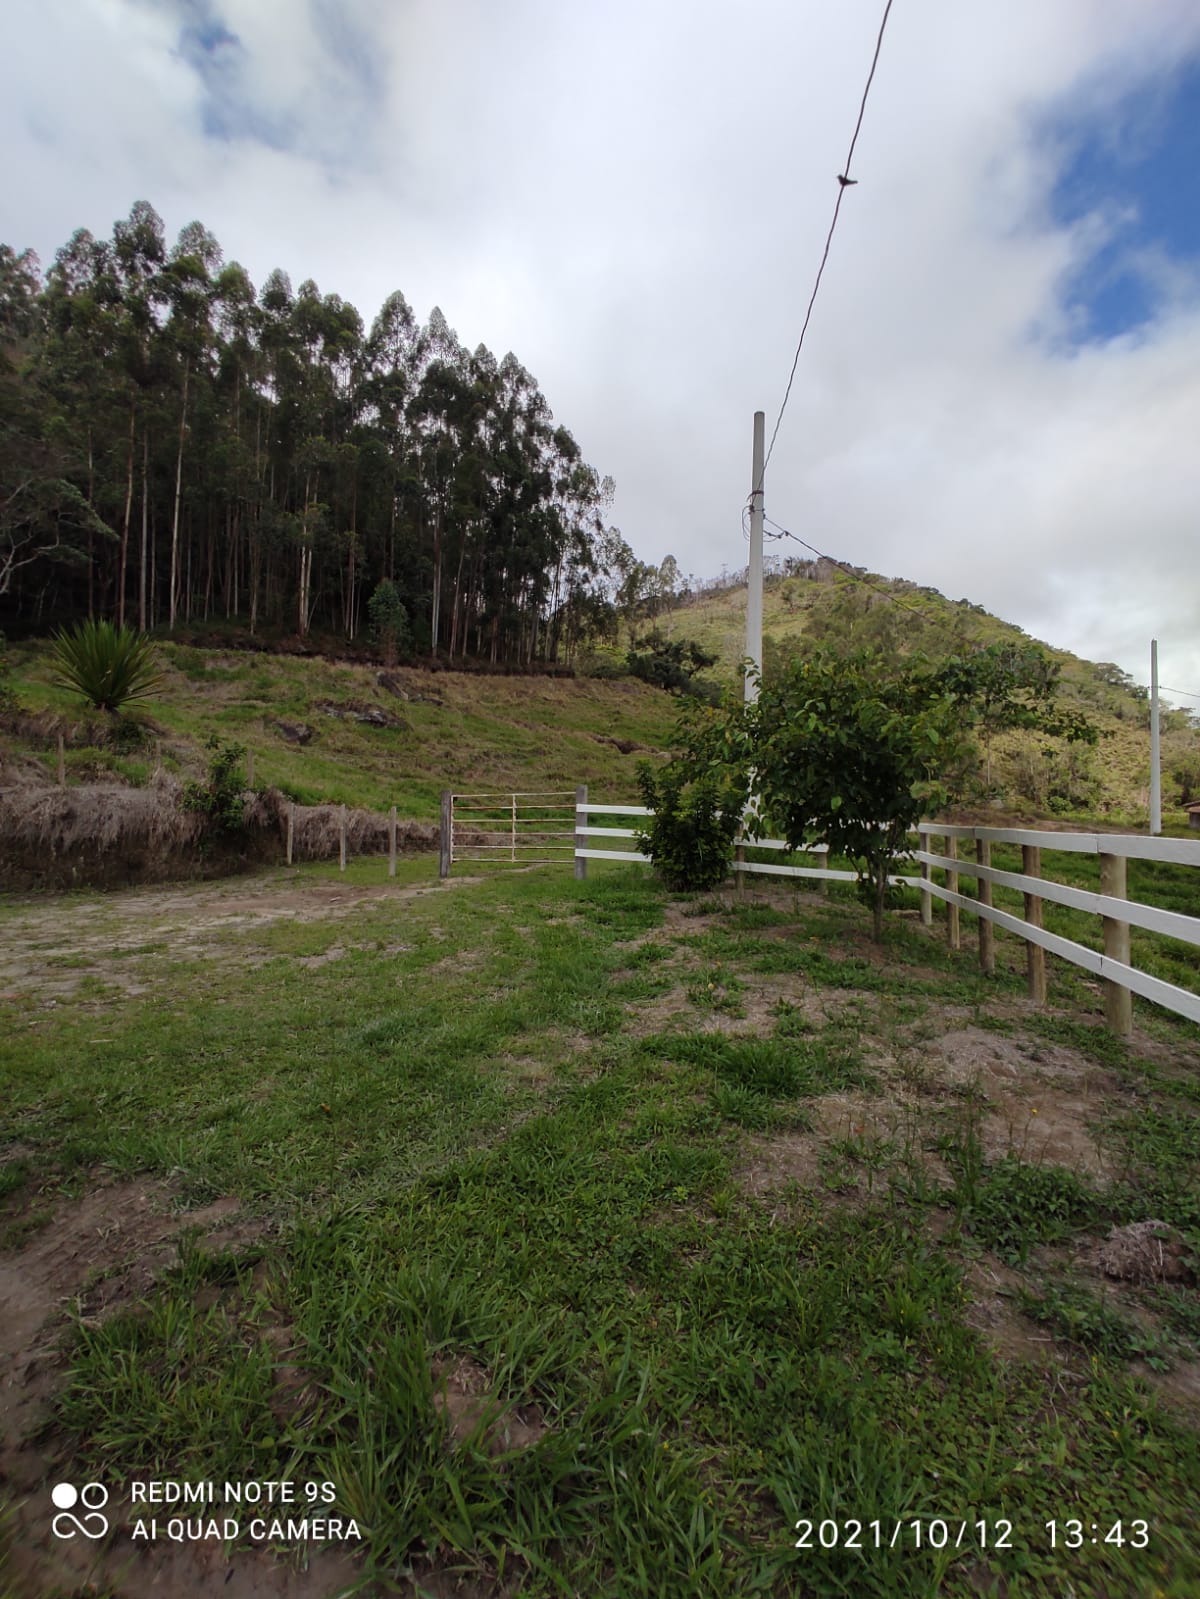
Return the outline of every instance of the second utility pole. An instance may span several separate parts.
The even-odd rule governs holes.
[[[1149,828],[1151,835],[1160,835],[1162,831],[1161,782],[1161,752],[1157,641],[1151,640],[1151,762],[1149,807],[1150,811]]]
[[[754,413],[753,436],[753,457],[745,655],[760,675],[762,667],[763,587],[764,451],[765,415],[762,411]],[[751,704],[758,699],[758,679],[747,666],[744,687],[744,701]]]

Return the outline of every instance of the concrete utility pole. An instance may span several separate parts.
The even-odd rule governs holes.
[[[1161,759],[1157,646],[1157,640],[1151,640],[1151,751],[1150,798],[1150,835],[1160,835],[1162,830],[1161,785]]]
[[[745,655],[760,674],[762,667],[763,579],[763,491],[765,415],[762,411],[754,413],[752,486]],[[744,701],[751,704],[758,699],[758,683],[747,668],[744,686]]]

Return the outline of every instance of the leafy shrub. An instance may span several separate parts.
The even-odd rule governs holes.
[[[368,602],[369,631],[373,642],[381,649],[386,667],[395,666],[399,650],[409,647],[410,639],[409,617],[396,584],[389,579],[384,579],[377,585]]]
[[[718,661],[719,655],[707,651],[694,641],[685,639],[670,640],[655,630],[640,639],[635,639],[627,655],[627,668],[633,676],[670,692],[688,695],[715,703],[720,696],[719,685],[698,680],[697,674]]]
[[[78,624],[73,633],[62,629],[55,635],[53,656],[58,684],[81,696],[96,709],[115,713],[131,702],[150,697],[162,684],[155,647],[149,636],[131,627],[116,628],[108,621],[89,620]]]
[[[213,734],[206,741],[206,747],[212,752],[207,783],[189,781],[185,786],[182,802],[184,809],[205,815],[213,829],[220,834],[231,835],[241,831],[244,823],[244,779],[239,764],[245,752],[245,746],[224,742]]]
[[[1031,1244],[1057,1242],[1096,1218],[1098,1207],[1097,1197],[1077,1172],[1059,1166],[1030,1164],[1006,1155],[987,1170],[975,1193],[971,1219],[972,1231],[981,1242],[1008,1258],[1024,1259]]]
[[[705,890],[718,886],[729,874],[741,819],[742,797],[733,786],[706,774],[692,779],[680,763],[672,763],[656,772],[648,762],[640,762],[636,774],[643,803],[654,812],[647,829],[634,834],[639,848],[649,855],[666,886],[677,891]]]
[[[1188,805],[1200,797],[1200,752],[1186,754],[1178,758],[1171,772],[1172,780],[1179,786],[1179,804]],[[0,680],[0,703],[2,703],[3,685]]]

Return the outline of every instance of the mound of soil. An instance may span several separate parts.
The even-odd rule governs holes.
[[[1111,1278],[1141,1285],[1165,1282],[1195,1282],[1196,1274],[1193,1260],[1182,1236],[1176,1229],[1160,1221],[1150,1219],[1122,1227],[1115,1227],[1097,1253],[1097,1262],[1104,1273]]]

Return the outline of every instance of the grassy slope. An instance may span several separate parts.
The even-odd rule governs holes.
[[[111,1173],[169,1173],[193,1203],[232,1192],[281,1229],[274,1243],[236,1257],[190,1248],[140,1308],[74,1325],[43,1456],[48,1473],[222,1479],[295,1475],[336,1483],[340,1508],[361,1521],[373,1570],[469,1571],[487,1593],[835,1599],[1046,1599],[1195,1594],[1200,1576],[1192,1519],[1200,1453],[1193,1411],[1147,1375],[1171,1367],[1195,1373],[1200,1328],[1193,1294],[1161,1287],[1121,1296],[1078,1265],[1111,1225],[1154,1215],[1198,1237],[1200,1192],[1196,1030],[1139,1005],[1139,1041],[1127,1048],[1098,1026],[1100,1001],[1078,974],[1055,968],[1056,1011],[1033,1017],[1023,1008],[1020,946],[1004,940],[995,979],[912,923],[891,927],[885,964],[866,946],[863,912],[840,896],[670,901],[647,874],[602,871],[585,884],[551,872],[512,875],[403,902],[375,901],[347,921],[226,928],[201,956],[168,939],[122,950],[117,905],[82,895],[73,913],[109,941],[141,992],[110,986],[105,944],[78,988],[48,1011],[28,984],[0,998],[12,1073],[0,1133],[25,1149],[0,1175],[33,1204]],[[937,1040],[967,1024],[1024,1054],[1034,1117],[1062,1071],[1094,1083],[1082,1114],[1109,1155],[1107,1180],[1029,1156],[975,1087],[939,1076]],[[451,1435],[435,1393],[464,1360],[496,1403],[545,1424],[537,1447],[496,1455],[483,1422]],[[896,1548],[793,1548],[799,1518],[906,1526]],[[1053,1552],[1044,1523],[1148,1521],[1146,1549],[1100,1541]],[[1004,1323],[1022,1345],[999,1356],[980,1329],[979,1284],[999,1272],[1010,1285]],[[948,1520],[948,1550],[915,1549],[912,1526]],[[353,881],[382,883],[380,863],[358,862]],[[326,881],[337,874],[316,866],[277,881]],[[26,912],[0,908],[9,933]]]
[[[410,697],[407,701],[379,686],[375,668],[311,659],[202,650],[163,645],[166,682],[146,712],[161,731],[166,765],[198,776],[205,763],[204,739],[212,734],[244,744],[255,751],[255,780],[278,786],[302,802],[332,801],[379,809],[395,804],[403,817],[434,819],[441,790],[571,789],[583,782],[612,803],[636,801],[634,768],[644,753],[665,747],[679,706],[667,695],[637,682],[482,676],[400,669],[393,675]],[[58,713],[69,722],[82,723],[78,703],[52,685],[47,647],[27,644],[10,648],[14,686],[24,707]],[[148,775],[152,751],[122,758],[85,746],[69,752],[68,771],[81,778],[109,768],[136,781]],[[320,704],[379,708],[400,725],[380,728],[331,715]],[[284,737],[278,722],[307,723],[315,735],[302,747]],[[632,741],[639,748],[622,755],[612,740]],[[49,771],[55,756],[42,754]]]
[[[328,661],[165,645],[165,688],[148,709],[162,734],[166,766],[198,776],[206,765],[202,741],[213,733],[254,749],[256,779],[281,787],[303,802],[333,801],[381,809],[393,803],[412,818],[433,819],[441,790],[561,789],[583,782],[612,803],[635,800],[634,767],[643,753],[668,748],[678,703],[633,680],[510,678],[402,669],[394,674],[410,698],[402,699],[378,685],[375,668]],[[1145,823],[1149,766],[1145,710],[1127,691],[1104,681],[1095,666],[1062,650],[1048,650],[1062,668],[1063,699],[1089,713],[1104,735],[1093,760],[1103,788],[1094,805],[1056,813],[1138,828]],[[897,612],[903,645],[915,643],[933,653],[957,639],[981,644],[1026,638],[1020,630],[967,604],[901,583],[873,579],[921,615]],[[732,685],[744,647],[745,592],[737,588],[700,597],[657,619],[668,635],[691,637],[721,656],[716,673]],[[800,647],[842,597],[843,585],[771,578],[764,593],[764,632],[768,661]],[[14,686],[23,705],[82,723],[77,703],[52,685],[45,643],[10,647]],[[69,752],[68,770],[80,779],[110,771],[138,783],[150,775],[152,750],[117,756],[84,745]],[[1200,752],[1200,731],[1168,725],[1162,740],[1166,830],[1184,828],[1170,773],[1182,757]],[[378,728],[328,714],[321,704],[379,707],[399,725]],[[995,740],[993,767],[1002,787],[1021,734]],[[280,720],[307,723],[315,735],[304,747],[289,742],[277,727]],[[1030,816],[1049,813],[1017,798],[1010,782],[1007,807]],[[640,746],[621,755],[613,738]]]

